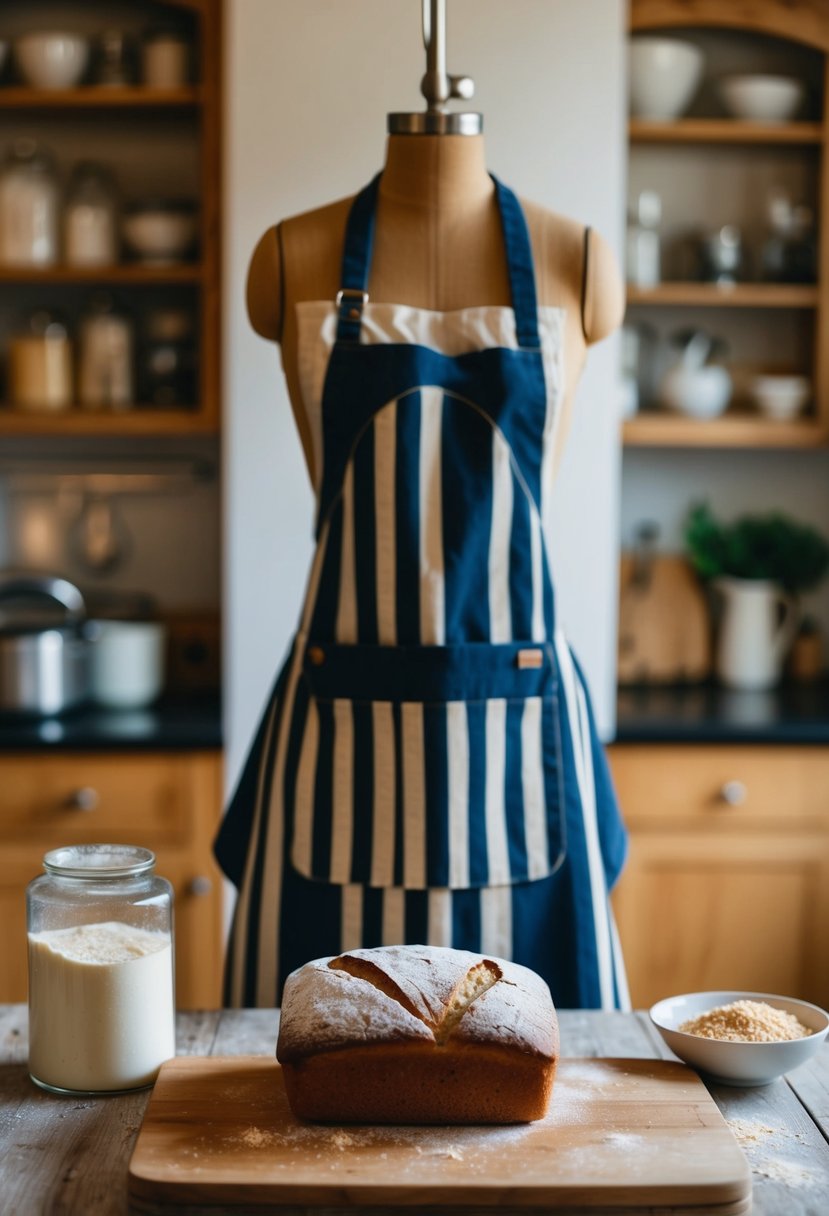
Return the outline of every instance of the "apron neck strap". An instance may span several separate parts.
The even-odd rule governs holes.
[[[354,199],[347,221],[341,275],[341,288],[337,295],[337,342],[359,342],[363,309],[368,300],[367,286],[373,247],[377,198],[381,174],[378,173]],[[493,176],[502,224],[518,346],[523,349],[540,350],[537,317],[537,302],[531,245],[523,211],[515,194]]]

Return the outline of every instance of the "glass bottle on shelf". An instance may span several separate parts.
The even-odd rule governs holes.
[[[118,258],[118,234],[116,190],[113,175],[105,165],[91,161],[82,161],[75,167],[69,184],[64,215],[64,254],[67,264],[75,266],[98,266],[114,264]]]
[[[196,356],[192,314],[185,308],[158,308],[148,314],[144,324],[144,340],[140,357],[139,375],[141,400],[158,408],[186,408],[194,406],[196,398]]]
[[[97,52],[96,84],[109,87],[124,87],[135,83],[135,58],[133,42],[131,36],[120,29],[107,29],[102,32],[98,39]]]
[[[113,298],[105,292],[92,297],[79,325],[79,351],[78,402],[85,410],[127,410],[135,404],[134,347],[132,320],[118,309]]]
[[[72,405],[73,382],[72,346],[67,325],[59,313],[45,309],[37,309],[29,314],[11,336],[8,353],[8,383],[10,404],[16,409],[28,412],[55,412],[67,409]]]
[[[149,29],[144,36],[142,50],[142,73],[144,85],[151,88],[174,89],[186,85],[190,77],[190,44],[184,35],[175,30],[163,28]]]
[[[0,172],[0,264],[7,266],[46,266],[57,262],[59,245],[59,187],[51,154],[33,139],[21,138],[13,142]]]
[[[626,277],[629,284],[639,287],[653,287],[659,284],[661,277],[661,241],[659,229],[662,216],[661,198],[655,191],[641,191],[637,199],[635,207],[629,218],[626,245]]]

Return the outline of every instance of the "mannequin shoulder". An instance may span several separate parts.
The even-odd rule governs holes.
[[[624,285],[616,256],[606,239],[596,230],[568,217],[560,215],[534,203],[522,201],[531,240],[539,285],[540,303],[563,306],[581,312],[585,340],[591,344],[607,336],[621,325],[625,309]]]
[[[257,242],[249,264],[246,291],[248,315],[254,330],[271,341],[281,341],[286,305],[304,299],[329,298],[338,288],[345,226],[352,199],[346,198],[284,220],[268,228]]]

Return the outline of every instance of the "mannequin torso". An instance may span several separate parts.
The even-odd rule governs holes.
[[[368,290],[372,302],[403,302],[417,308],[446,311],[481,305],[510,305],[510,293],[500,220],[492,179],[486,169],[483,140],[480,136],[390,135],[380,187],[373,259]],[[300,393],[297,360],[296,304],[303,301],[333,299],[339,289],[343,236],[351,198],[296,216],[267,231],[256,246],[249,269],[247,295],[249,317],[256,333],[280,344],[289,395],[312,480],[315,474],[309,428]],[[615,258],[607,243],[591,229],[586,240],[584,226],[531,203],[522,203],[532,244],[539,304],[565,309],[563,417],[557,430],[555,465],[567,434],[571,405],[588,346],[610,334],[622,321],[625,295]]]

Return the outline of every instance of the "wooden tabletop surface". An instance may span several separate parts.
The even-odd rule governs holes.
[[[128,1213],[127,1167],[148,1098],[147,1092],[99,1099],[49,1096],[33,1085],[27,1074],[27,1016],[25,1006],[0,1006],[0,1216],[105,1216]],[[755,1216],[827,1216],[829,1203],[829,1043],[816,1060],[773,1084],[753,1090],[712,1085],[711,1093],[747,1157],[752,1173]],[[589,1011],[559,1011],[563,1055],[581,1057],[673,1058],[642,1013],[626,1014]],[[279,1017],[275,1010],[182,1012],[177,1023],[177,1054],[182,1055],[273,1054]]]

